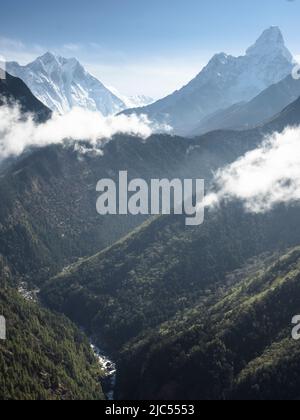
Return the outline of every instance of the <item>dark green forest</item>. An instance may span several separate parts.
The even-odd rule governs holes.
[[[46,283],[42,290],[41,295],[47,305],[70,316],[74,321],[82,325],[94,335],[98,335],[100,340],[108,344],[110,349],[118,350],[128,341],[147,329],[155,326],[175,315],[178,311],[187,308],[207,293],[215,291],[226,274],[244,266],[248,260],[265,252],[272,252],[300,244],[300,234],[298,224],[300,211],[298,207],[288,209],[281,207],[267,214],[256,215],[244,212],[241,204],[235,203],[218,210],[208,212],[203,226],[187,229],[182,216],[163,216],[148,222],[138,230],[110,248],[90,258],[84,260],[66,269],[58,276]]]
[[[174,318],[128,344],[123,351],[120,372],[119,390],[121,398],[134,397],[142,400],[146,396],[156,399],[201,399],[266,400],[299,399],[300,373],[299,359],[300,355],[300,343],[291,339],[292,323],[293,314],[299,313],[300,301],[300,249],[296,248],[281,256],[277,254],[252,261],[252,266],[234,272],[224,278],[217,293],[206,294],[194,307],[178,313]],[[128,372],[130,372],[131,387],[128,387]]]
[[[206,222],[201,228],[187,230],[181,217],[160,217],[150,222],[109,249],[70,267],[43,287],[42,296],[50,307],[63,312],[107,344],[109,349],[119,355],[118,394],[120,398],[185,399],[206,399],[273,398],[280,396],[280,387],[285,386],[289,395],[297,399],[298,387],[297,375],[290,372],[297,364],[298,355],[297,344],[291,338],[291,318],[299,311],[300,303],[298,290],[299,276],[299,248],[285,255],[286,249],[300,243],[299,218],[299,207],[290,208],[280,207],[265,215],[246,214],[237,203],[207,215]],[[271,387],[274,377],[279,382]],[[291,360],[285,359],[291,350]],[[284,376],[277,375],[281,368]],[[265,393],[260,389],[266,387]]]
[[[0,342],[0,400],[81,400],[90,399],[99,400],[104,398],[101,386],[102,372],[91,350],[87,338],[79,331],[77,327],[65,317],[41,308],[39,304],[25,300],[17,290],[7,285],[13,281],[11,272],[1,259],[0,284],[0,315],[5,317],[7,324],[7,339]]]
[[[119,399],[194,399],[198,400],[281,399],[300,399],[300,344],[291,338],[291,318],[300,311],[300,249],[300,205],[280,206],[265,214],[249,214],[239,202],[226,203],[207,212],[203,226],[186,228],[184,216],[162,216],[150,218],[126,216],[101,218],[96,212],[96,183],[101,178],[117,179],[119,171],[128,169],[130,178],[205,178],[209,189],[215,171],[258,145],[266,134],[300,122],[300,99],[264,125],[245,131],[215,131],[194,139],[165,135],[153,135],[146,142],[133,136],[117,135],[103,146],[103,155],[94,155],[92,149],[82,156],[71,143],[27,150],[21,157],[4,162],[0,172],[0,312],[7,320],[7,341],[0,341],[0,400],[62,400],[105,399],[100,383],[105,384],[104,374],[90,347],[89,336],[117,362],[117,381],[115,397]],[[0,81],[1,92],[10,100],[20,100],[23,107],[35,112],[37,121],[50,115],[19,80],[9,77],[5,83]],[[35,300],[20,294],[20,285],[25,283],[30,290],[38,289]]]

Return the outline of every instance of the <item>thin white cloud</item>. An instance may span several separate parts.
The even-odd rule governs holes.
[[[68,140],[75,143],[79,141],[89,141],[92,148],[100,150],[104,140],[111,139],[116,133],[124,133],[139,136],[143,138],[149,137],[153,131],[159,131],[161,128],[150,123],[146,116],[125,116],[125,115],[105,117],[98,113],[84,110],[77,108],[62,116],[54,113],[53,117],[45,123],[38,125],[34,122],[32,114],[22,118],[21,112],[18,106],[2,106],[0,109],[0,159],[22,154],[28,147],[37,146],[46,146],[52,144],[59,144]]]
[[[76,52],[81,51],[79,50],[83,47],[82,46],[81,44],[69,43],[68,44],[64,44],[63,47],[64,50],[72,52]]]
[[[29,48],[28,46],[24,45],[22,41],[16,39],[12,39],[5,37],[0,37],[0,54],[5,57],[6,61],[17,61],[23,65],[33,60],[44,51],[40,46],[34,45]]]
[[[246,210],[255,213],[267,212],[275,206],[279,204],[288,204],[300,201],[300,127],[289,127],[282,133],[276,133],[266,139],[261,147],[248,153],[232,164],[223,169],[218,171],[215,177],[216,193],[211,194],[206,197],[206,202],[207,206],[216,205],[222,201],[241,200],[244,204]]]
[[[122,51],[108,49],[104,46],[97,43],[89,43],[85,44],[78,42],[67,43],[57,46],[25,45],[22,41],[5,37],[0,37],[0,54],[4,56],[7,61],[17,61],[24,66],[49,50],[59,55],[67,57],[71,57],[75,56],[87,69],[103,83],[110,86],[115,86],[118,91],[127,96],[143,95],[158,99],[171,93],[180,88],[191,80],[201,69],[206,63],[211,56],[210,52],[196,54],[188,53],[186,55],[179,53],[179,58],[174,56],[174,52],[167,54],[163,57],[156,57],[150,55],[145,58],[130,56]]]

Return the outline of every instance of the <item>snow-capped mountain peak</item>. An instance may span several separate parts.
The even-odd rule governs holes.
[[[142,107],[149,105],[154,102],[154,99],[148,96],[140,94],[133,95],[131,96],[127,96],[120,93],[115,87],[109,85],[109,89],[112,93],[123,101],[125,105],[125,109],[129,109],[133,108]]]
[[[45,54],[39,57],[35,60],[44,63],[46,65],[50,63],[52,63],[56,61],[58,62],[59,60],[59,56],[55,55],[55,54],[50,52],[46,52]]]
[[[293,57],[287,48],[286,49],[284,38],[281,31],[279,27],[274,26],[265,30],[255,43],[254,45],[247,49],[246,54],[247,55],[263,56],[272,54],[276,54],[281,55],[287,59],[288,61],[292,61]]]
[[[108,89],[98,80],[86,71],[76,58],[65,58],[48,52],[26,66],[22,66],[15,62],[7,63],[7,71],[14,76],[21,78],[28,86],[36,97],[47,106],[51,109],[62,114],[67,112],[74,107],[79,107],[93,111],[101,112],[105,116],[119,112],[126,107],[125,103]]]
[[[149,105],[154,102],[154,99],[148,96],[144,95],[136,95],[132,96],[126,97],[122,97],[125,103],[127,108],[131,108],[142,107]]]
[[[181,89],[149,106],[126,111],[127,115],[133,112],[140,114],[146,114],[151,120],[162,122],[172,127],[176,133],[185,134],[191,131],[191,127],[199,125],[201,121],[209,115],[238,103],[249,101],[268,87],[284,79],[293,69],[293,57],[286,47],[280,28],[272,27],[262,33],[255,43],[249,48],[244,55],[238,56],[228,55],[223,52],[215,55],[196,77]]]
[[[80,63],[76,58],[68,58],[68,59],[61,56],[56,55],[52,53],[48,52],[42,56],[37,59],[36,62],[43,66],[46,71],[49,72],[55,70],[59,70],[61,69],[73,72],[76,70],[81,70],[84,74],[88,74]]]

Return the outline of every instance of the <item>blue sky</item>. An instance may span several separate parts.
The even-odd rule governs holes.
[[[125,95],[142,93],[155,97],[162,96],[180,87],[197,74],[214,53],[222,51],[237,55],[243,53],[268,26],[277,25],[282,29],[287,45],[294,54],[300,55],[300,0],[150,0],[60,0],[44,1],[30,0],[22,1],[11,0],[6,3],[2,2],[0,17],[0,53],[10,60],[14,59],[24,64],[48,50],[67,56],[76,56],[87,68],[107,85],[114,87]]]

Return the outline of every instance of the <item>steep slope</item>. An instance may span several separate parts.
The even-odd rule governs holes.
[[[300,107],[300,98],[294,102],[286,107],[284,110],[277,115],[270,119],[263,127],[268,131],[282,131],[282,127],[285,127],[289,125],[291,126],[295,126],[299,125]]]
[[[62,114],[67,112],[74,107],[79,107],[93,111],[99,111],[105,116],[116,113],[125,108],[125,103],[107,89],[101,82],[87,72],[79,62],[75,58],[69,59],[53,55],[49,52],[24,67],[15,62],[9,62],[6,66],[8,72],[20,78],[26,83],[37,98],[49,108]]]
[[[178,311],[189,307],[205,293],[206,289],[215,290],[220,280],[228,273],[243,266],[247,260],[260,254],[300,244],[299,208],[278,208],[267,215],[254,215],[245,213],[239,205],[233,204],[218,211],[208,211],[204,225],[193,228],[185,226],[183,218],[174,216],[162,217],[147,224],[136,232],[107,250],[66,269],[46,286],[42,294],[47,303],[52,307],[65,313],[78,323],[86,327],[114,350],[118,350],[129,340],[175,315]]]
[[[34,115],[37,122],[42,122],[51,116],[51,111],[44,105],[34,96],[30,90],[24,83],[21,79],[14,77],[7,73],[5,79],[0,79],[0,107],[5,103],[11,104],[18,103],[24,113],[30,112]]]
[[[64,317],[52,314],[35,303],[27,301],[15,290],[7,287],[7,283],[14,283],[10,278],[11,274],[0,255],[0,314],[6,318],[7,326],[7,340],[0,340],[0,400],[63,400],[104,399],[100,381],[102,373],[90,348],[89,343],[80,331],[68,320]]]
[[[266,126],[245,132],[219,131],[194,139],[157,135],[150,137],[146,142],[136,138],[120,135],[103,146],[101,155],[89,149],[89,145],[84,143],[80,147],[69,144],[49,147],[34,151],[10,166],[0,178],[0,194],[2,198],[0,206],[0,251],[16,269],[21,274],[28,275],[31,281],[38,282],[53,274],[80,257],[91,255],[112,244],[144,221],[146,217],[132,216],[114,216],[100,217],[96,211],[96,183],[103,178],[111,178],[117,181],[119,170],[128,169],[130,179],[138,177],[147,180],[154,178],[204,178],[209,185],[214,170],[235,160],[245,152],[256,147],[267,132],[276,129],[281,130],[288,124],[300,123],[299,100]]]
[[[189,134],[196,136],[217,129],[247,129],[262,124],[279,113],[290,104],[298,99],[300,95],[300,81],[294,79],[290,74],[288,77],[276,84],[269,87],[248,103],[242,104],[236,104],[228,109],[222,110],[217,112],[213,115],[203,119],[200,125]]]
[[[269,86],[278,82],[290,74],[293,67],[292,56],[285,46],[283,37],[278,27],[272,27],[264,32],[254,45],[248,49],[244,56],[234,57],[223,53],[215,55],[204,69],[186,86],[167,97],[149,106],[126,111],[127,113],[147,114],[151,119],[167,123],[173,127],[175,132],[181,134],[190,133],[201,121],[205,117],[219,110],[227,108],[232,105],[244,101],[248,101],[252,99]]]
[[[2,199],[0,206],[0,251],[20,273],[30,276],[31,280],[38,281],[61,268],[80,257],[91,255],[110,245],[144,221],[146,217],[136,216],[99,216],[96,211],[96,203],[98,196],[96,189],[97,182],[104,178],[111,178],[117,181],[120,170],[128,170],[130,179],[138,177],[147,180],[154,178],[205,178],[208,183],[212,176],[212,171],[229,162],[234,160],[243,153],[256,145],[260,138],[259,132],[250,132],[246,137],[232,132],[225,133],[219,132],[196,140],[156,135],[144,142],[139,139],[121,135],[117,136],[102,148],[103,155],[83,152],[71,145],[47,147],[33,152],[12,165],[0,179],[0,195]]]
[[[255,273],[248,275],[246,270],[233,273],[225,278],[220,278],[220,287],[217,294],[208,294],[199,303],[135,342],[130,344],[124,353],[122,358],[119,382],[120,397],[142,399],[146,396],[151,399],[212,399],[299,400],[300,345],[291,338],[292,325],[291,321],[295,314],[299,314],[300,302],[299,286],[300,272],[300,249],[296,248],[277,259],[275,263],[254,263],[261,268]]]

